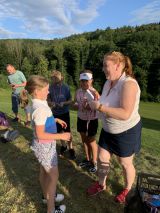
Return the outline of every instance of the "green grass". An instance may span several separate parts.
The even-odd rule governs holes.
[[[29,146],[32,136],[32,130],[29,128],[25,128],[23,124],[23,111],[21,111],[22,115],[22,122],[18,124],[12,124],[15,129],[19,129],[21,136],[13,142],[5,144],[0,143],[0,212],[5,213],[46,213],[46,208],[41,203],[41,192],[38,181],[39,166]],[[67,207],[66,213],[103,213],[123,212],[123,205],[116,204],[113,200],[114,196],[122,187],[123,182],[122,175],[122,171],[114,156],[112,163],[112,168],[107,183],[107,190],[92,198],[87,197],[85,193],[86,188],[97,178],[96,175],[90,174],[86,171],[81,169],[77,166],[77,162],[81,160],[84,155],[81,142],[79,135],[76,131],[76,118],[77,114],[75,111],[71,111],[71,124],[74,146],[76,150],[77,156],[76,162],[67,160],[67,158],[59,159],[59,167],[60,175],[58,185],[58,191],[65,194],[65,198],[64,202]],[[159,166],[160,164],[160,140],[159,142],[160,134],[160,109],[159,111],[160,104],[152,103],[141,103],[140,107],[140,111],[143,121],[142,144],[142,148],[140,154],[137,155],[135,159],[135,165],[138,172],[142,171],[155,174],[160,174]],[[6,112],[9,118],[13,116],[11,112],[10,91],[0,89],[0,111]],[[59,142],[56,147],[59,151]],[[137,213],[138,209],[134,210]],[[99,132],[97,138],[99,137]]]

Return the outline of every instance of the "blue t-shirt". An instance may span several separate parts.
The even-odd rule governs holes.
[[[63,84],[51,84],[49,88],[49,96],[51,101],[57,104],[61,104],[59,103],[64,102],[70,100],[71,98],[70,88],[67,85]],[[64,114],[69,112],[69,105],[65,105],[62,107],[56,106],[56,107],[52,109],[53,114],[55,115],[59,115]]]

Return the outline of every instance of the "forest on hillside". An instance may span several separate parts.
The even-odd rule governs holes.
[[[18,70],[22,70],[27,78],[32,74],[39,74],[49,78],[51,70],[56,69],[62,71],[65,77],[65,82],[74,87],[78,87],[79,81],[79,73],[85,68],[92,70],[94,75],[94,85],[100,92],[104,83],[105,79],[104,73],[102,71],[102,63],[104,54],[111,51],[120,51],[131,58],[132,63],[135,76],[138,81],[142,91],[141,98],[142,100],[160,102],[160,27],[160,23],[154,23],[150,24],[133,27],[127,26],[115,29],[106,28],[105,30],[101,30],[97,29],[96,31],[71,36],[61,39],[46,40],[18,39],[6,39],[0,40],[0,80],[1,82],[0,87],[6,87],[6,82],[5,80],[6,76],[5,68],[8,63],[14,64]]]

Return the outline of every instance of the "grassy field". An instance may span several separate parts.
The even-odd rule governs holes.
[[[22,118],[22,122],[17,124],[12,124],[14,128],[19,130],[21,134],[20,137],[13,142],[5,144],[0,143],[0,213],[45,213],[46,209],[41,202],[41,192],[38,181],[39,166],[32,152],[29,147],[32,135],[32,129],[24,127]],[[123,212],[124,206],[114,202],[113,199],[116,193],[121,190],[123,182],[122,175],[122,171],[114,157],[112,161],[112,168],[107,183],[107,190],[91,198],[86,196],[86,188],[97,178],[96,175],[90,174],[86,171],[79,168],[77,164],[83,157],[84,155],[81,142],[79,135],[76,131],[76,112],[71,110],[71,125],[74,145],[77,155],[76,161],[69,161],[66,153],[66,158],[59,158],[59,167],[60,175],[58,185],[58,192],[61,192],[65,194],[65,198],[64,202],[67,207],[66,213],[119,213]],[[137,155],[135,159],[135,165],[138,172],[146,172],[156,174],[160,174],[159,164],[160,166],[160,114],[160,104],[152,103],[141,103],[140,111],[143,121],[142,144],[142,148],[140,154]],[[9,118],[13,116],[10,109],[11,105],[10,100],[10,91],[0,89],[0,111],[6,112]],[[132,212],[138,213],[140,210],[136,209]],[[59,151],[59,143],[57,143],[57,148]],[[98,140],[99,133],[97,137]]]

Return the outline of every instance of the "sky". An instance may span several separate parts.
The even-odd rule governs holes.
[[[144,24],[152,23],[156,23],[160,22],[160,0],[0,0],[0,39],[17,38],[43,39],[47,39],[62,38],[67,37],[73,34],[79,34],[85,32],[89,32],[94,31],[97,29],[105,29],[109,27],[113,29],[125,26],[138,26]]]

